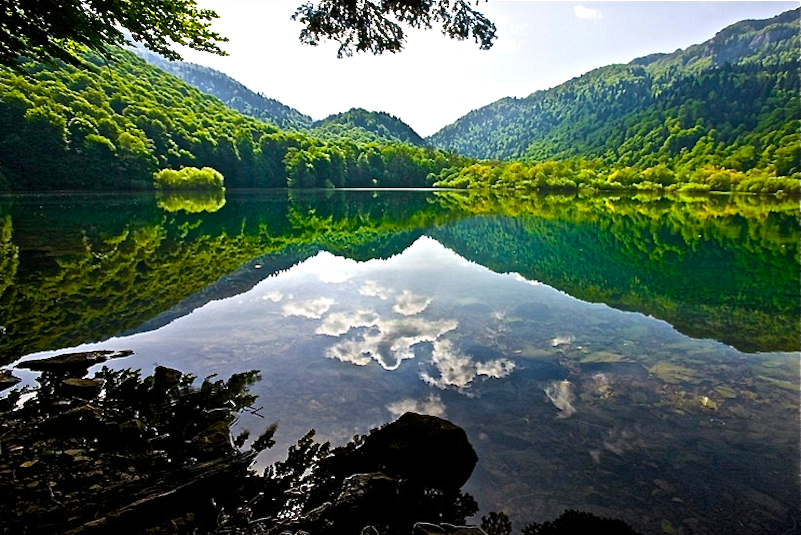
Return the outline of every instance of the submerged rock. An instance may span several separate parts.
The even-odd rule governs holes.
[[[475,468],[478,458],[463,429],[442,418],[408,412],[395,421],[375,431],[367,436],[361,447],[356,450],[356,465],[362,469],[357,472],[381,472],[393,476],[415,480],[426,486],[444,489],[458,489],[466,483]]]
[[[21,379],[13,375],[10,371],[6,370],[0,370],[0,391],[5,390],[12,387],[21,381]]]
[[[129,356],[134,353],[129,350],[118,351],[106,350],[101,351],[81,352],[64,354],[42,359],[35,359],[21,362],[16,364],[17,368],[29,369],[36,371],[66,372],[85,373],[91,366],[102,363],[113,358],[120,358]]]

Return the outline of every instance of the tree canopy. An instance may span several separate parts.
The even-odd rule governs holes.
[[[323,39],[330,39],[340,43],[338,57],[350,56],[355,52],[367,51],[377,54],[400,51],[403,47],[405,35],[400,23],[416,28],[431,29],[434,22],[442,24],[442,32],[449,37],[461,40],[472,37],[481,49],[490,49],[496,36],[494,24],[463,0],[382,0],[375,2],[368,0],[321,0],[316,6],[309,2],[298,8],[293,18],[305,24],[300,36],[301,43],[316,45]]]
[[[126,41],[125,30],[137,41],[141,42],[148,48],[170,59],[180,59],[180,55],[169,48],[171,42],[199,50],[225,55],[217,43],[228,40],[210,29],[211,21],[218,16],[214,11],[198,8],[194,0],[149,0],[133,2],[126,0],[83,0],[66,2],[62,0],[0,0],[0,63],[11,66],[20,55],[38,60],[57,59],[73,64],[80,64],[75,45],[84,46],[102,53],[107,45],[123,45]]]
[[[149,49],[171,60],[181,60],[180,55],[169,47],[171,43],[221,55],[227,54],[218,45],[228,39],[210,29],[211,21],[219,16],[214,10],[198,8],[195,0],[144,0],[133,2],[126,0],[0,0],[0,64],[13,65],[21,55],[36,60],[58,59],[76,65],[81,62],[76,53],[76,44],[101,53],[107,45],[125,45],[126,32]],[[314,45],[327,38],[340,43],[338,57],[353,55],[354,50],[379,54],[385,51],[397,52],[402,49],[406,37],[400,23],[416,28],[431,28],[433,23],[440,23],[444,34],[452,38],[465,39],[472,36],[482,49],[490,48],[495,37],[495,26],[463,0],[323,0],[318,4],[307,3],[298,8],[293,18],[306,25],[299,36],[302,43]]]

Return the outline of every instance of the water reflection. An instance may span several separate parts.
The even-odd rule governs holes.
[[[517,523],[556,517],[564,508],[573,507],[623,519],[647,534],[682,528],[697,533],[783,532],[799,513],[798,457],[799,451],[798,403],[799,361],[797,353],[744,354],[716,341],[690,339],[659,319],[582,301],[516,274],[498,274],[462,258],[433,239],[424,237],[392,259],[358,262],[324,252],[255,285],[249,292],[210,303],[158,330],[115,339],[88,347],[135,349],[136,356],[114,365],[149,368],[155,363],[168,364],[202,376],[258,367],[265,379],[252,389],[268,404],[264,412],[279,420],[277,455],[313,426],[321,439],[342,442],[409,409],[451,418],[465,428],[482,459],[468,488],[486,509],[505,510]],[[241,425],[257,429],[265,424],[243,414]]]
[[[0,352],[6,363],[26,354],[117,336],[104,342],[81,347],[133,348],[137,355],[113,365],[149,369],[159,363],[204,376],[260,368],[263,379],[255,388],[270,420],[280,420],[276,456],[313,427],[322,439],[341,443],[408,410],[449,417],[467,430],[481,460],[468,489],[486,509],[506,510],[516,523],[554,518],[568,506],[624,519],[645,533],[783,533],[799,515],[798,208],[733,198],[688,201],[560,198],[463,200],[448,195],[372,199],[372,194],[336,194],[329,198],[297,194],[281,199],[231,196],[217,212],[167,211],[117,200],[99,205],[77,199],[24,202],[0,220],[1,273]],[[257,434],[266,422],[245,413],[240,423]]]

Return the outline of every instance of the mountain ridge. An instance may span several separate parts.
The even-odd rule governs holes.
[[[312,133],[326,139],[330,137],[335,138],[340,134],[342,129],[362,131],[368,136],[375,136],[377,141],[405,143],[421,147],[427,145],[424,139],[409,125],[397,117],[386,112],[378,111],[369,111],[362,108],[351,108],[349,111],[330,115],[322,120],[312,123]]]
[[[670,53],[656,53],[637,58],[626,64],[614,64],[595,69],[552,88],[536,91],[523,98],[505,97],[469,113],[425,139],[434,146],[477,158],[545,160],[575,157],[603,158],[610,163],[632,164],[653,155],[649,164],[677,157],[684,148],[691,150],[698,140],[711,133],[717,142],[736,149],[751,144],[767,150],[771,145],[781,147],[793,142],[795,138],[782,139],[798,132],[798,88],[799,8],[765,20],[737,22],[721,30],[710,40]],[[685,139],[676,144],[669,136],[681,133]],[[762,136],[765,143],[756,143]]]
[[[140,46],[133,46],[130,50],[149,63],[180,79],[204,93],[217,97],[229,107],[244,114],[273,124],[284,130],[305,130],[311,127],[313,119],[299,111],[261,93],[253,91],[237,80],[218,70],[189,62],[171,61]]]

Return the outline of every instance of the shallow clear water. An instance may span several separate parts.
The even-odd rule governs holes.
[[[552,519],[569,507],[623,519],[646,533],[784,533],[799,517],[799,352],[786,350],[797,338],[769,322],[779,315],[742,297],[755,289],[725,282],[754,272],[753,281],[787,278],[787,266],[797,266],[797,252],[784,252],[788,238],[762,239],[763,250],[730,252],[732,240],[706,234],[678,241],[668,219],[652,222],[643,235],[665,238],[627,242],[655,244],[638,267],[629,264],[641,253],[622,251],[627,229],[608,231],[606,224],[529,215],[455,213],[450,207],[431,216],[436,223],[412,224],[380,234],[373,247],[350,253],[333,238],[287,262],[282,248],[254,256],[235,272],[155,315],[155,319],[98,343],[87,339],[79,348],[133,349],[136,355],[110,364],[149,370],[161,363],[202,377],[259,368],[263,379],[254,386],[264,418],[244,413],[238,425],[252,430],[253,437],[273,421],[279,421],[278,445],[259,458],[260,467],[281,458],[287,447],[313,427],[318,439],[340,444],[409,410],[445,417],[464,427],[481,460],[465,490],[475,496],[484,511],[505,510],[519,530],[527,521]],[[707,252],[726,267],[715,275],[721,287],[705,286],[709,295],[681,297],[682,282],[667,283],[695,269],[704,271]],[[792,296],[777,283],[759,288],[758,294],[793,316]],[[762,311],[756,330],[767,334],[742,336],[725,329],[743,331],[750,310]],[[353,211],[323,223],[330,228],[356,217]],[[566,286],[559,290],[535,278],[537,272]],[[609,294],[617,309],[591,297]],[[591,236],[616,236],[600,247]],[[581,289],[583,300],[565,293],[565,288]],[[668,253],[651,254],[665,243],[674,245]],[[717,332],[726,343],[702,336]],[[769,351],[772,342],[784,351]]]

